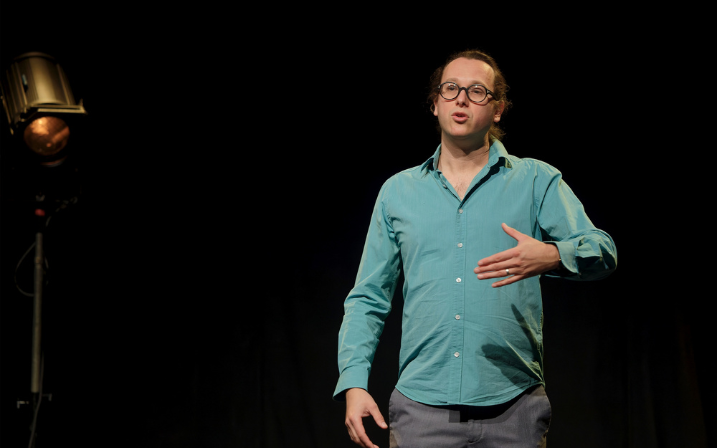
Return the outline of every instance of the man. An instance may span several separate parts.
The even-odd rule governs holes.
[[[429,100],[441,130],[441,145],[425,163],[392,176],[382,187],[375,205],[356,281],[345,302],[345,314],[339,336],[339,380],[333,397],[346,400],[346,423],[351,439],[362,447],[375,448],[365,433],[362,418],[371,416],[381,428],[389,428],[367,388],[371,364],[400,272],[404,273],[404,298],[399,378],[389,404],[391,446],[412,448],[461,446],[524,447],[544,446],[550,419],[550,406],[543,386],[542,305],[539,282],[541,274],[586,281],[604,277],[616,268],[616,249],[610,236],[593,226],[579,202],[556,169],[535,159],[522,159],[509,155],[499,140],[503,133],[497,125],[508,104],[505,80],[494,60],[484,52],[468,51],[454,55],[434,73]]]

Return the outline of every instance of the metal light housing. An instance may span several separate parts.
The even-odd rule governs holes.
[[[78,124],[87,113],[81,101],[76,103],[65,73],[53,57],[39,52],[30,52],[16,57],[6,71],[1,83],[3,107],[6,113],[11,133],[17,138],[21,138],[36,160],[41,164],[47,166],[55,166],[61,163],[67,155],[66,149],[70,136],[70,130]]]

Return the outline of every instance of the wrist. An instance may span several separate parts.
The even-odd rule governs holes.
[[[563,270],[562,260],[558,249],[557,245],[551,242],[544,243],[552,249],[549,249],[550,253],[550,258],[552,261],[550,270],[553,271],[559,272]]]

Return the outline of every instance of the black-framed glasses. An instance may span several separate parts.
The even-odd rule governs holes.
[[[480,103],[484,101],[490,93],[491,97],[495,97],[492,91],[491,91],[484,86],[479,84],[475,84],[468,87],[459,87],[455,82],[443,82],[438,88],[441,96],[447,100],[453,100],[459,96],[461,90],[465,90],[469,100],[476,103]]]

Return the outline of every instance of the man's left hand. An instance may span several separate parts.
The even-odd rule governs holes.
[[[555,245],[541,242],[510,227],[503,223],[501,228],[519,243],[516,247],[498,253],[480,260],[474,270],[479,280],[508,277],[492,284],[492,287],[500,287],[559,268],[560,258],[558,250]]]

